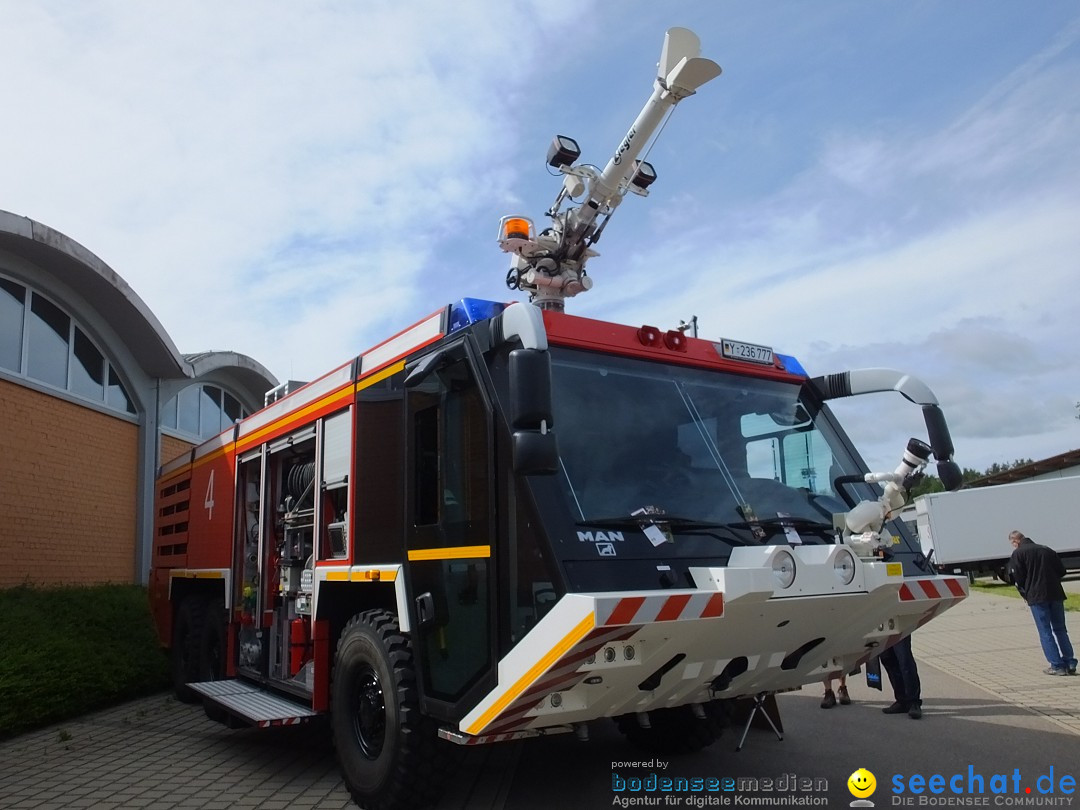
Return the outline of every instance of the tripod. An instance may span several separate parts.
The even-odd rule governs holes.
[[[767,721],[779,740],[783,742],[783,736],[770,716],[764,704],[771,693],[767,692],[759,692],[753,697],[754,703],[748,715],[741,737],[735,751],[738,752],[742,749],[746,738],[757,712],[760,710],[763,716]]]

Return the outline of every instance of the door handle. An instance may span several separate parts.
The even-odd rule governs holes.
[[[429,626],[434,622],[435,616],[435,608],[433,596],[430,592],[425,592],[415,598],[417,617],[420,628]]]

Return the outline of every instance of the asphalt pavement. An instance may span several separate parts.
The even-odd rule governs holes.
[[[820,689],[813,687],[777,696],[785,738],[780,742],[768,728],[752,728],[741,753],[734,750],[742,728],[732,728],[708,749],[672,760],[651,758],[632,748],[609,723],[594,723],[591,742],[583,743],[568,735],[470,749],[437,810],[527,810],[556,807],[579,808],[646,805],[692,807],[750,804],[774,807],[784,797],[815,806],[849,806],[848,775],[862,767],[876,774],[875,806],[918,805],[929,777],[960,777],[957,786],[983,787],[988,806],[1023,803],[989,793],[993,776],[1015,781],[1019,799],[1057,807],[1080,802],[1068,790],[1068,777],[1080,780],[1080,677],[1048,677],[1030,612],[1019,599],[977,592],[915,633],[912,643],[923,680],[924,716],[920,721],[880,713],[892,695],[867,688],[860,675],[849,682],[853,705],[820,710]],[[344,808],[353,806],[339,776],[325,721],[290,728],[230,730],[205,718],[202,711],[162,693],[0,742],[0,808]],[[720,782],[719,793],[648,792],[651,777]],[[1080,642],[1080,613],[1068,613],[1067,620],[1073,642]],[[618,789],[620,781],[643,786],[638,793]],[[724,792],[729,779],[747,789]],[[789,783],[809,787],[784,792]],[[1080,580],[1072,580],[1069,590],[1080,590]],[[1053,779],[1053,793],[1040,793]]]

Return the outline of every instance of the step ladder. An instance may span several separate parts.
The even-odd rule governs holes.
[[[266,691],[251,683],[234,679],[187,683],[190,689],[202,695],[205,702],[222,709],[232,715],[260,728],[298,724],[306,722],[320,714],[307,707],[288,699]]]

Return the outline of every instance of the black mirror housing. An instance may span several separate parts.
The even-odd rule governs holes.
[[[555,433],[526,430],[517,430],[512,433],[512,452],[514,472],[521,475],[554,474],[558,471],[558,454]]]
[[[509,354],[510,398],[508,416],[511,430],[540,430],[544,424],[548,429],[553,425],[551,387],[551,364],[549,354],[541,349],[514,349]]]

